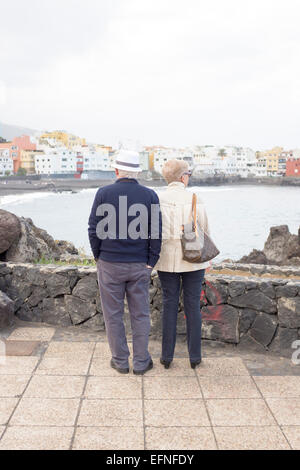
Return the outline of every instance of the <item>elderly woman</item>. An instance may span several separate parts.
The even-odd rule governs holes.
[[[193,192],[186,190],[189,181],[190,173],[187,162],[174,159],[166,162],[162,171],[164,177],[168,185],[167,189],[160,194],[163,228],[163,240],[160,258],[156,266],[162,287],[163,297],[163,313],[162,324],[163,330],[161,363],[168,369],[173,359],[176,341],[176,330],[181,284],[183,292],[184,308],[186,320],[188,349],[191,367],[196,368],[201,362],[201,323],[200,300],[202,285],[206,268],[210,266],[210,262],[198,263],[191,263],[183,260],[181,241],[182,225],[191,221]],[[202,201],[197,196],[197,220],[202,228],[209,234],[207,215]]]

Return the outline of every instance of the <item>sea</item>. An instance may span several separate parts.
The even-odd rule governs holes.
[[[300,187],[294,187],[246,185],[241,186],[236,185],[189,187],[188,190],[197,193],[205,204],[212,238],[221,252],[213,262],[220,262],[225,259],[237,260],[249,253],[255,248],[259,250],[263,248],[271,226],[287,224],[291,233],[297,233],[300,225]],[[87,233],[88,221],[92,205],[97,189],[85,189],[77,193],[67,192],[58,193],[46,192],[38,192],[4,196],[0,198],[0,207],[19,216],[30,217],[36,226],[44,229],[56,239],[68,240],[87,254],[91,254]],[[153,188],[158,194],[166,188]]]

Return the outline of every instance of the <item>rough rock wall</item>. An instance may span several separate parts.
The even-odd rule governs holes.
[[[282,354],[291,356],[293,341],[300,339],[300,280],[295,281],[287,279],[272,278],[268,279],[254,276],[242,276],[206,273],[201,300],[203,324],[202,338],[209,340],[233,344],[242,349],[260,351],[268,350]],[[26,321],[42,322],[53,325],[87,327],[97,331],[105,330],[95,268],[65,266],[0,263],[0,290],[14,301],[14,312],[17,317]],[[157,338],[161,335],[162,294],[158,277],[153,274],[149,291],[151,306],[151,334]],[[179,307],[178,324],[178,334],[185,335],[185,323],[182,300]],[[127,306],[125,303],[125,319],[127,330],[131,330]]]

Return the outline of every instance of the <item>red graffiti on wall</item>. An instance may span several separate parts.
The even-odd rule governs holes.
[[[215,321],[219,321],[221,320],[222,312],[222,307],[221,302],[222,300],[221,295],[218,291],[216,287],[208,281],[206,279],[205,283],[213,292],[215,296],[216,301],[216,305],[210,306],[212,311],[211,313],[206,312],[202,312],[202,318],[205,320]],[[203,290],[201,294],[201,299],[206,300],[206,298]]]

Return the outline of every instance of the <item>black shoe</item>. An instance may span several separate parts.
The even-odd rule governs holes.
[[[161,358],[160,357],[160,362],[163,366],[164,364],[165,369],[169,369],[170,366],[172,361],[166,361]]]
[[[144,375],[145,373],[153,368],[153,363],[152,359],[151,359],[147,367],[148,368],[146,368],[142,370],[133,370],[133,373],[136,375]]]
[[[114,362],[112,358],[110,363],[111,367],[118,371],[118,372],[122,374],[126,374],[129,373],[129,368],[119,368]]]
[[[190,362],[191,368],[194,369],[201,363],[201,360],[194,362]]]

